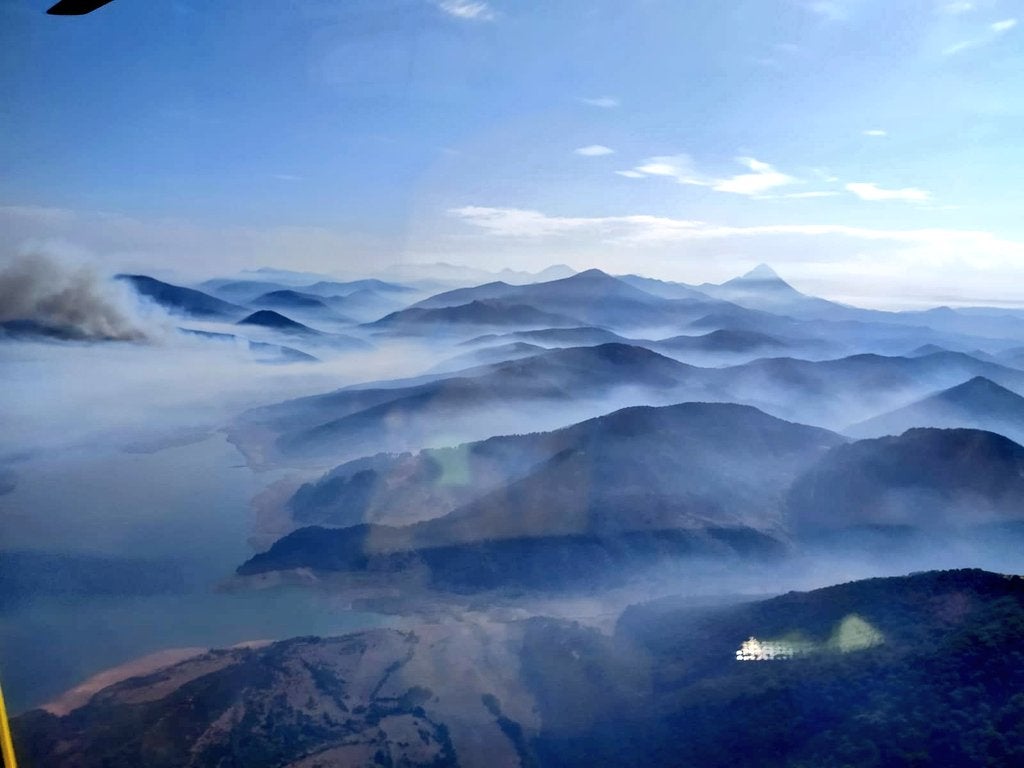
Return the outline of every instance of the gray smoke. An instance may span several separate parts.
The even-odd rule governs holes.
[[[147,341],[149,337],[139,321],[133,317],[129,301],[119,287],[102,278],[91,267],[70,265],[40,253],[24,255],[0,270],[0,322],[7,332],[42,335],[54,338],[89,340]]]

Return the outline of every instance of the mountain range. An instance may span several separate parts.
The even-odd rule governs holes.
[[[255,436],[261,452],[271,450],[285,457],[332,457],[364,455],[368,450],[405,450],[435,443],[439,439],[480,439],[496,433],[517,431],[522,426],[524,406],[531,410],[529,423],[535,428],[545,422],[561,427],[572,414],[596,415],[606,410],[619,389],[628,386],[631,398],[642,392],[647,399],[667,399],[693,368],[645,349],[617,343],[597,346],[551,350],[524,358],[429,378],[423,383],[347,389],[261,408],[244,415],[234,428],[235,440],[244,448]],[[268,445],[267,435],[276,435]]]
[[[288,503],[296,523],[341,526],[369,523],[399,524],[418,520],[432,520],[410,533],[416,540],[433,544],[506,537],[688,527],[743,525],[768,529],[780,524],[782,494],[800,470],[844,439],[827,431],[784,422],[746,406],[711,403],[687,403],[657,408],[631,407],[551,432],[491,438],[450,448],[424,450],[416,454],[380,455],[343,464],[315,483],[303,486]]]

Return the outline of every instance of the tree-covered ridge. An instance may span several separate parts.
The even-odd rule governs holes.
[[[784,766],[1004,766],[1020,764],[1024,755],[1024,580],[970,569],[856,582],[807,593],[791,593],[768,601],[708,611],[680,608],[664,602],[627,611],[619,626],[619,646],[650,655],[651,683],[638,717],[615,719],[610,712],[594,712],[594,724],[586,733],[543,734],[537,747],[550,764],[584,764],[583,753],[614,755],[619,765]],[[786,661],[736,663],[733,652],[747,635],[779,636],[796,633],[826,643],[846,616],[856,616],[876,630],[885,641],[848,653],[839,648]],[[547,690],[547,707],[557,707],[558,690]]]

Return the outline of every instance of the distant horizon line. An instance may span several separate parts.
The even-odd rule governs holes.
[[[374,279],[399,283],[436,282],[446,284],[446,288],[469,287],[481,284],[470,282],[473,274],[498,279],[507,274],[529,277],[538,277],[556,270],[566,270],[572,274],[521,283],[549,282],[590,271],[597,271],[617,279],[632,277],[652,280],[700,291],[702,286],[718,286],[763,270],[796,291],[806,296],[869,311],[892,312],[920,312],[937,309],[989,309],[1024,310],[1024,298],[1018,301],[1007,299],[987,299],[970,296],[942,296],[916,300],[906,298],[885,304],[877,303],[878,296],[808,293],[794,286],[769,263],[761,262],[717,283],[706,281],[698,283],[634,272],[615,273],[598,266],[577,268],[564,263],[555,263],[536,270],[518,269],[508,266],[495,270],[452,261],[414,262],[394,262],[377,272],[353,271],[321,272],[271,266],[267,264],[257,267],[244,268],[231,274],[213,273],[199,279],[186,280],[184,284],[194,286],[209,280],[258,275],[276,274],[343,282]],[[424,270],[435,267],[466,271],[464,276],[401,275],[402,270]],[[166,274],[165,270],[154,271]]]

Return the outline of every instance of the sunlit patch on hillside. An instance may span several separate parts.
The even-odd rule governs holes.
[[[751,635],[735,653],[737,661],[762,661],[787,660],[814,653],[829,652],[849,653],[877,646],[884,642],[884,635],[864,619],[856,614],[849,614],[837,624],[826,643],[815,643],[804,639],[796,633],[774,640],[759,640]]]
[[[882,644],[884,640],[882,633],[862,618],[856,614],[850,614],[843,619],[835,629],[827,644],[827,649],[845,653],[862,650]]]

